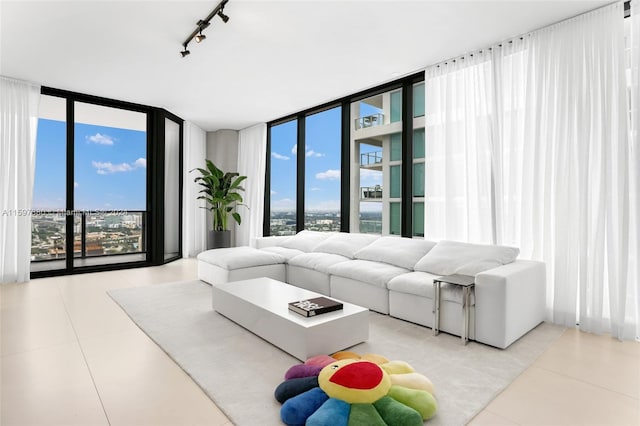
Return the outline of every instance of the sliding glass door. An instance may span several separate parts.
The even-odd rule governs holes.
[[[164,263],[181,257],[182,120],[164,110],[53,89],[43,88],[36,148],[36,165],[32,219],[32,277],[72,273],[78,270],[102,270]]]
[[[140,112],[74,101],[74,149],[73,172],[73,239],[74,267],[146,260],[146,221],[147,129],[147,114]]]

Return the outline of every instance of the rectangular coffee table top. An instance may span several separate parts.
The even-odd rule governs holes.
[[[264,277],[240,281],[230,282],[222,284],[214,284],[215,287],[272,313],[287,319],[304,327],[310,327],[334,320],[338,317],[343,317],[367,311],[369,309],[349,303],[340,301],[343,305],[343,309],[310,317],[305,317],[289,310],[288,303],[321,296],[330,297],[269,278]]]

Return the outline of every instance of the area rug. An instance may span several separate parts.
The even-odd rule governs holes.
[[[211,309],[211,287],[200,280],[112,290],[108,293],[141,329],[167,353],[204,391],[236,426],[267,425],[280,425],[279,410],[281,405],[275,401],[273,393],[288,368],[301,362]],[[430,329],[384,315],[371,312],[370,317],[370,339],[349,349],[358,353],[378,353],[388,358],[406,361],[433,382],[439,407],[437,414],[425,424],[453,426],[466,424],[519,375],[561,334],[565,328],[546,323],[540,325],[505,350],[498,349],[474,342],[462,346],[460,338],[442,333],[435,337]]]

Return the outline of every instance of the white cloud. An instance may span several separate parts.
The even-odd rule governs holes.
[[[323,180],[339,180],[341,176],[341,171],[337,169],[330,169],[326,171],[318,173],[315,175],[316,179]]]
[[[316,152],[312,150],[308,150],[306,153],[306,157],[323,157],[324,155],[324,154]]]
[[[101,145],[109,145],[109,146],[114,144],[114,140],[111,136],[105,135],[99,133],[95,133],[97,134],[90,136],[86,136],[86,140],[89,142]]]
[[[104,207],[110,207],[113,206],[109,203],[106,203],[105,202]]]
[[[365,169],[360,169],[360,186],[370,186],[382,183],[382,172],[380,171]]]
[[[75,188],[79,187],[79,183],[78,182],[74,182],[74,188]]]
[[[313,187],[309,189],[312,191],[322,191],[322,189],[317,187]]]
[[[271,191],[271,195],[275,195],[278,193],[276,191],[272,190]]]
[[[272,210],[292,210],[296,208],[296,204],[294,200],[287,198],[286,198],[278,200],[274,200],[271,202],[271,206]]]
[[[96,170],[97,174],[103,175],[122,172],[128,172],[133,171],[140,168],[146,168],[146,159],[142,158],[138,158],[135,162],[131,163],[126,163],[114,164],[110,162],[106,162],[92,161],[92,165]]]
[[[281,160],[289,160],[290,158],[290,157],[283,155],[280,154],[276,152],[272,152],[272,157]]]
[[[307,157],[322,157],[325,155],[324,154],[316,152],[310,149],[307,149],[305,155]],[[298,152],[297,145],[298,144],[294,144],[291,150],[291,152],[293,155],[297,155],[297,150]]]

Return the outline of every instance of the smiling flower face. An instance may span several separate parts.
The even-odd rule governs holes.
[[[363,425],[418,426],[435,414],[437,406],[433,393],[433,384],[424,376],[415,372],[409,364],[401,361],[390,361],[378,355],[360,355],[349,352],[340,352],[331,357],[325,356],[313,357],[303,364],[291,367],[285,375],[286,380],[275,390],[276,399],[282,403],[281,414],[282,421],[288,425],[336,426],[341,425]]]
[[[369,361],[351,360],[342,360],[331,364],[323,368],[318,377],[319,386],[329,397],[340,399],[351,404],[358,403],[373,403],[387,394],[391,386],[391,382],[388,374],[377,365]]]

